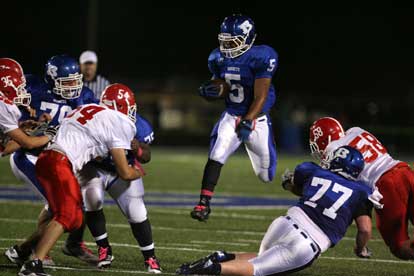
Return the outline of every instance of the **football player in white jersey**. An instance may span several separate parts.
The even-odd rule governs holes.
[[[40,147],[48,143],[51,137],[45,136],[34,137],[28,136],[21,128],[20,130],[18,121],[21,116],[21,113],[17,106],[29,106],[30,102],[31,96],[25,89],[25,79],[21,65],[14,60],[7,58],[0,58],[0,156],[9,154],[21,147],[28,149]]]
[[[66,231],[70,232],[80,227],[83,220],[82,197],[78,181],[75,175],[82,169],[85,164],[94,159],[105,157],[110,154],[114,162],[118,174],[121,179],[128,181],[139,179],[143,175],[138,169],[129,166],[124,150],[131,150],[131,142],[135,135],[136,127],[132,120],[136,117],[136,113],[134,96],[127,92],[120,92],[116,100],[106,103],[106,106],[91,104],[80,106],[63,120],[51,146],[41,153],[36,164],[36,174],[38,179],[45,191],[49,206],[54,215],[53,219],[45,229],[32,255],[32,259],[24,264],[18,275],[45,275],[43,268],[42,261],[61,235]]]
[[[324,117],[314,122],[310,129],[310,145],[313,157],[315,157],[323,164],[329,161],[333,151],[342,146],[347,145],[357,149],[363,154],[365,162],[364,170],[361,173],[359,179],[366,183],[375,191],[378,189],[378,198],[384,197],[380,200],[384,208],[376,208],[376,220],[377,228],[381,234],[385,242],[395,256],[401,259],[407,260],[414,259],[414,242],[410,240],[408,233],[408,221],[414,222],[414,206],[411,201],[414,195],[414,174],[408,164],[392,158],[388,153],[385,147],[370,132],[358,127],[353,127],[344,132],[342,126],[336,119],[329,117]]]

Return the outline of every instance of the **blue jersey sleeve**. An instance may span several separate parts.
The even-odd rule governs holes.
[[[256,79],[261,78],[272,78],[274,74],[278,67],[278,55],[274,49],[270,47],[265,45],[261,45],[259,51],[256,52],[256,58],[254,66],[255,76]]]
[[[299,187],[303,187],[304,183],[307,183],[310,178],[312,178],[316,169],[320,169],[321,168],[314,163],[310,162],[304,162],[300,164],[295,168],[294,177],[294,182],[295,186]]]
[[[213,75],[213,78],[220,78],[220,72],[219,68],[218,63],[221,57],[221,54],[218,48],[215,48],[210,54],[208,58],[208,67],[210,71]]]
[[[154,139],[154,134],[152,126],[147,119],[139,115],[136,115],[136,128],[137,130],[135,138],[140,142],[148,144],[151,144],[155,138]]]

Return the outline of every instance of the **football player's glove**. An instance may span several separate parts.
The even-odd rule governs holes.
[[[360,258],[368,258],[372,257],[372,252],[369,248],[365,246],[365,248],[364,246],[360,252],[358,252],[355,247],[354,251],[355,255]]]
[[[223,89],[224,89],[222,86],[218,85],[214,82],[210,80],[211,81],[204,82],[199,88],[199,95],[209,101],[220,99],[222,97]]]
[[[52,141],[56,135],[58,130],[60,126],[61,125],[57,125],[55,126],[48,126],[46,130],[44,131],[44,135],[48,137],[50,142],[51,141]]]
[[[282,175],[281,177],[282,179],[282,185],[283,189],[288,190],[288,187],[292,185],[293,185],[293,180],[294,172],[293,172],[288,169],[286,169]]]
[[[248,139],[251,133],[254,129],[254,121],[250,120],[242,120],[237,124],[236,131],[238,137],[242,142],[246,142]]]

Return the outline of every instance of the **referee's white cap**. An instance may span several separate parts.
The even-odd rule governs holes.
[[[97,63],[98,59],[96,53],[93,51],[88,50],[86,51],[85,51],[80,55],[79,60],[80,64],[83,64],[88,62]]]

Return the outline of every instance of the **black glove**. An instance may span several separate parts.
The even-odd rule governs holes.
[[[44,131],[44,135],[50,138],[48,139],[51,141],[52,141],[56,135],[60,126],[61,125],[57,125],[55,126],[50,126]]]
[[[209,101],[217,100],[222,98],[223,89],[225,89],[219,85],[218,85],[211,80],[209,80],[201,85],[198,90],[199,91],[199,95]]]

